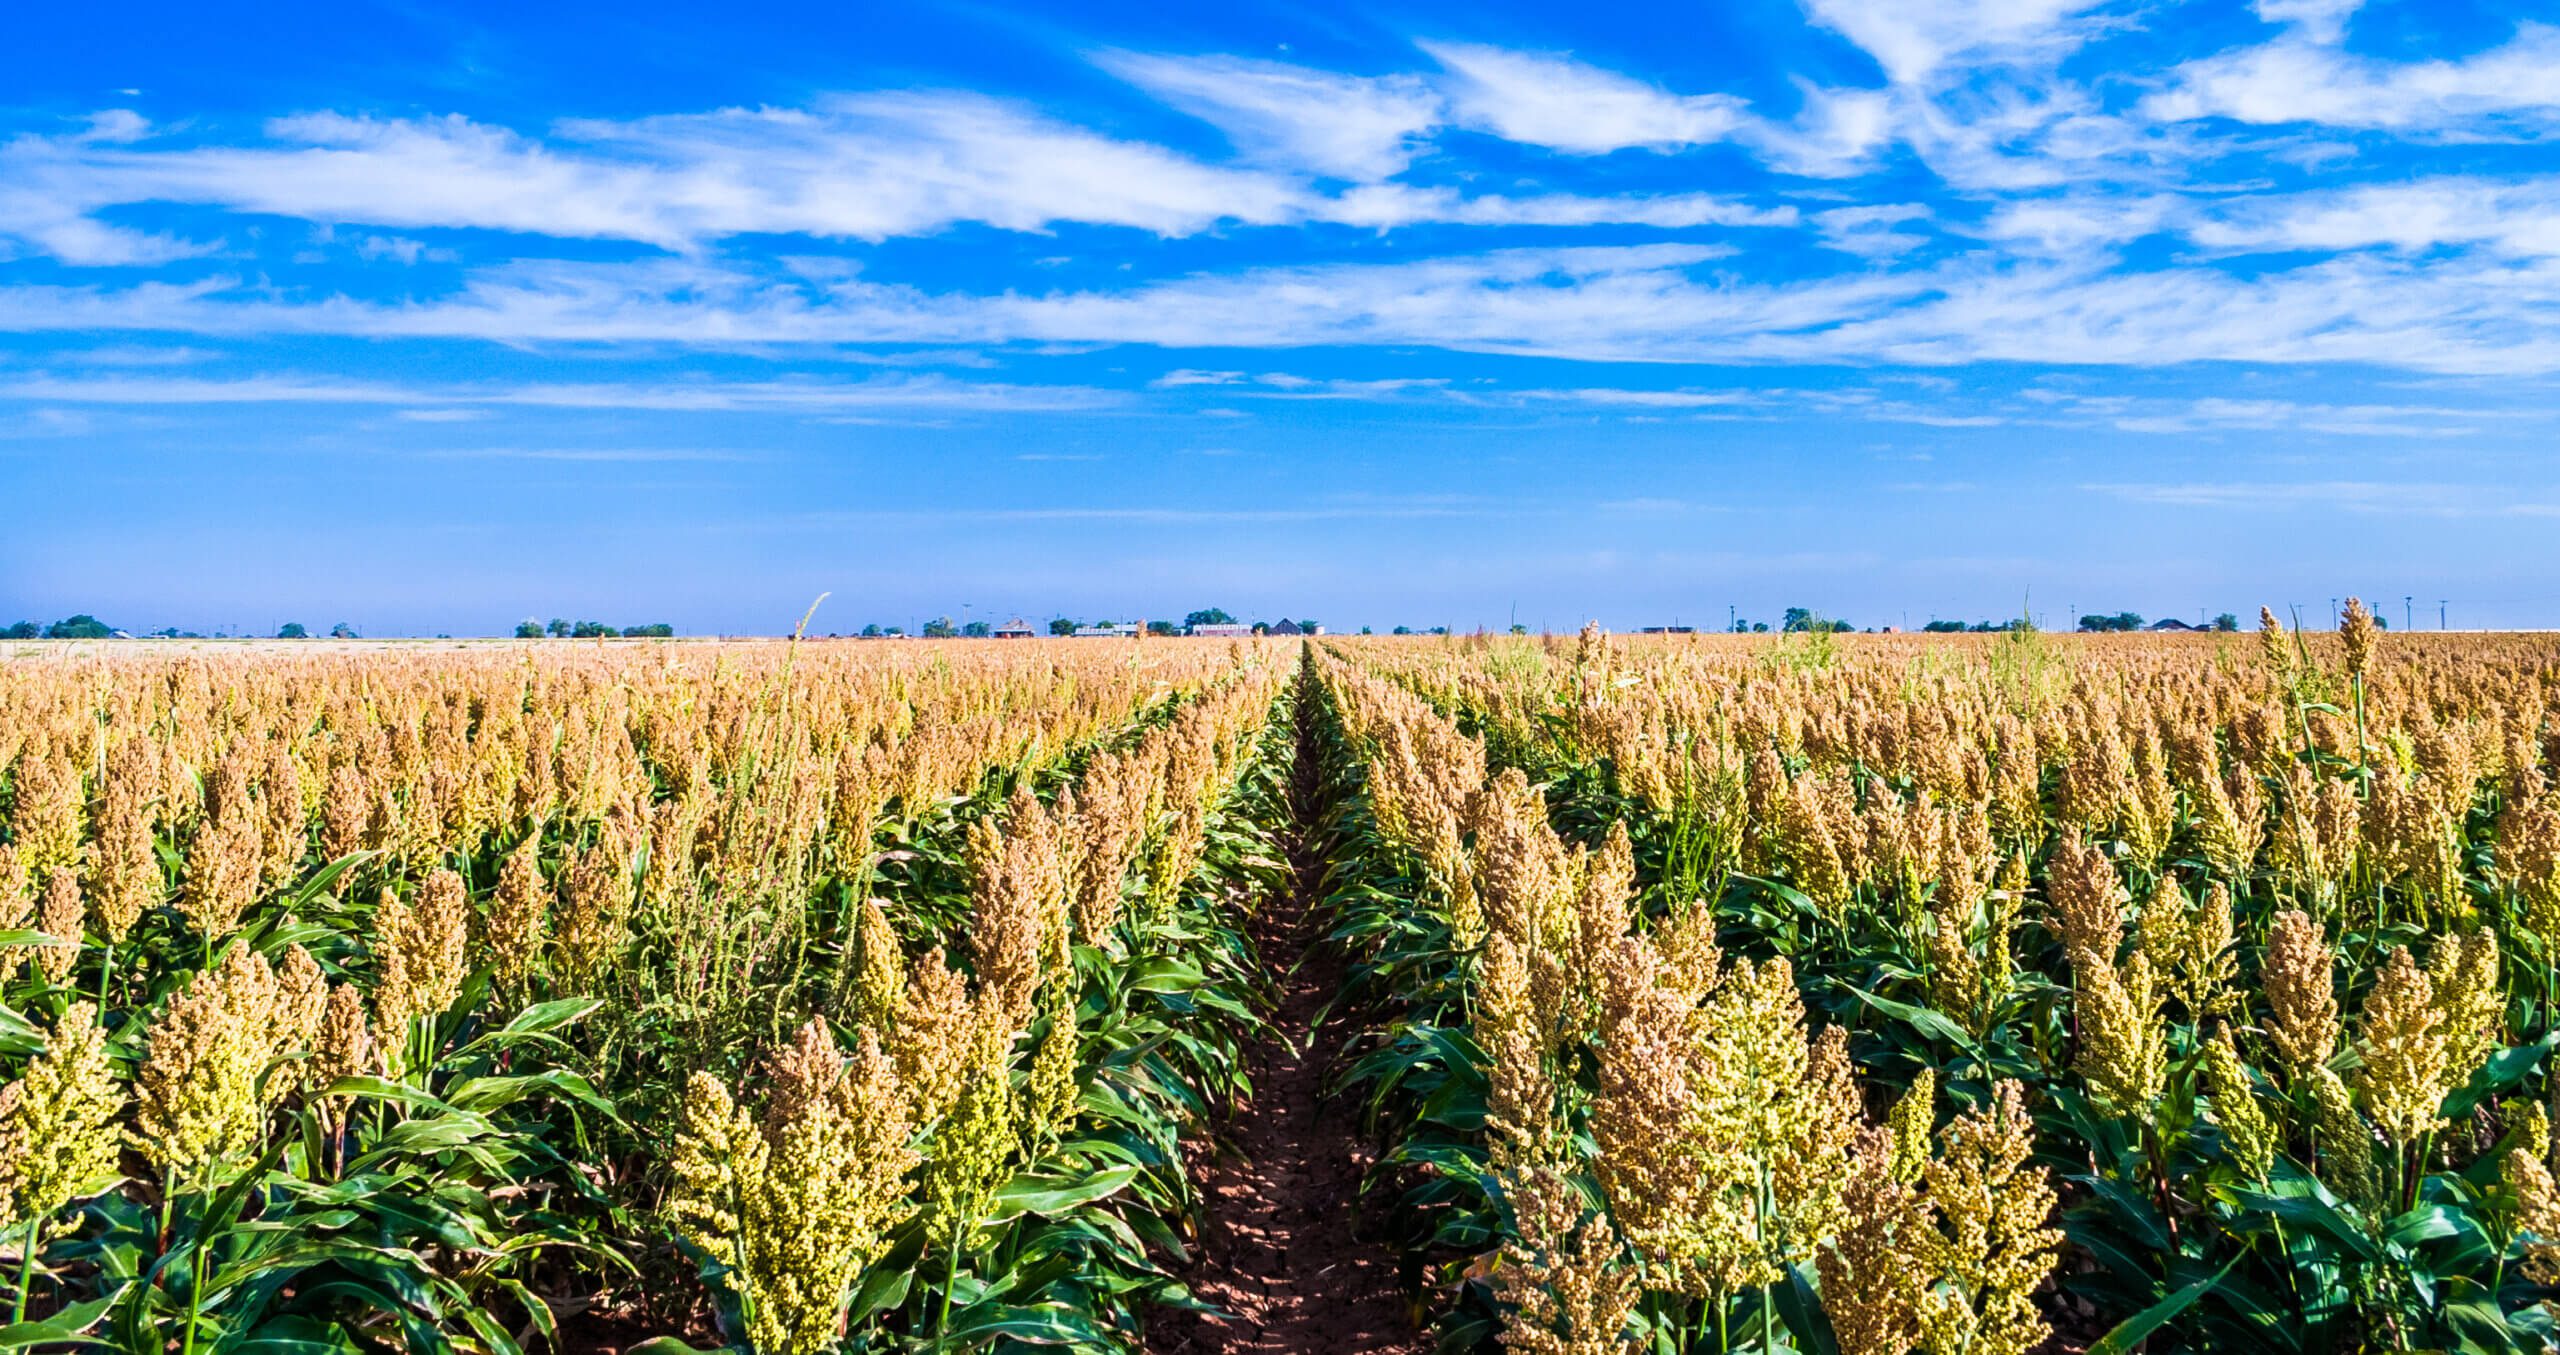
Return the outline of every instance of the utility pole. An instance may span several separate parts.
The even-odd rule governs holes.
[[[2334,630],[2338,628],[2337,609],[2338,600],[2334,597],[2329,599],[2331,615],[2331,624],[2330,629]]]
[[[1738,608],[1736,604],[1728,603],[1728,634],[1738,628]]]
[[[2446,600],[2439,599],[2439,628],[2441,632],[2446,629]]]
[[[2411,618],[2413,614],[2413,595],[2404,595],[2404,631],[2413,630],[2413,622]]]

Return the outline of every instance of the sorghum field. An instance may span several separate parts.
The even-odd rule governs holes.
[[[2550,1057],[2560,923],[2559,638],[2383,634],[2352,604],[2339,632],[2174,636],[1433,637],[1397,639],[273,646],[23,645],[0,662],[0,1282],[13,1308],[0,1348],[160,1351],[1221,1351],[1840,1352],[2543,1350],[2560,1266]]]

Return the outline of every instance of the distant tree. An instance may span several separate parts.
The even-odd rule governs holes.
[[[983,621],[969,621],[962,628],[962,635],[972,638],[985,638],[991,635],[992,629],[991,623]]]
[[[331,638],[340,639],[353,639],[360,638],[356,630],[348,623],[342,621],[333,625],[330,632]]]
[[[1752,622],[1749,629],[1754,633],[1767,633],[1770,629],[1768,623],[1764,622]]]
[[[1810,629],[1815,618],[1811,610],[1803,607],[1789,607],[1784,611],[1782,623],[1783,629],[1790,634]]]
[[[180,638],[181,632],[173,625],[151,633],[156,638]]]
[[[885,628],[885,635],[889,637],[903,637],[905,633],[902,627],[893,626]]]
[[[622,633],[625,637],[642,638],[672,638],[675,633],[674,627],[668,623],[651,623],[637,626],[625,627]]]
[[[2136,631],[2142,628],[2144,619],[2140,614],[2127,611],[2111,615],[2103,614],[2085,614],[2079,618],[2078,629],[2083,632],[2107,633]]]
[[[600,622],[589,620],[582,620],[575,623],[571,631],[571,638],[580,639],[600,638],[616,634],[615,629]]]
[[[1297,623],[1301,630],[1309,634],[1314,634],[1319,627],[1317,622],[1311,619],[1301,619]]]
[[[861,638],[879,638],[883,633],[882,628],[876,623],[865,624],[860,633]]]
[[[1179,633],[1179,628],[1176,623],[1166,620],[1150,620],[1147,624],[1146,630],[1150,635],[1163,636],[1171,636]]]
[[[1252,633],[1258,636],[1269,634],[1270,622],[1256,621],[1249,626]]]
[[[552,618],[545,627],[545,632],[552,637],[567,638],[572,634],[574,624],[563,618]]]
[[[1407,636],[1414,634],[1413,628],[1403,625],[1399,625],[1392,628],[1391,634],[1396,635]]]
[[[1430,627],[1428,633],[1435,635],[1439,635],[1444,636],[1450,633],[1450,628],[1444,625]]]
[[[1961,633],[1967,629],[1966,623],[1950,620],[1931,620],[1922,627],[1924,633]]]
[[[36,623],[23,620],[10,625],[5,632],[5,638],[13,640],[30,640],[40,638],[44,630]]]
[[[2387,617],[2376,614],[2373,619],[2377,629],[2388,631],[2388,626]]]
[[[1358,629],[1358,634],[1363,635],[1369,635],[1373,634],[1372,628],[1368,626],[1363,626]]]
[[[112,629],[90,614],[78,614],[52,624],[45,629],[45,639],[102,639],[111,637]]]
[[[276,638],[296,640],[309,638],[307,629],[299,622],[288,622],[279,628]]]
[[[1186,617],[1184,623],[1185,628],[1194,628],[1206,625],[1221,625],[1234,624],[1234,617],[1223,609],[1217,608],[1208,608],[1190,612]]]
[[[1515,636],[1526,636],[1529,632],[1528,627],[1522,623],[1513,622],[1508,629],[1508,634]]]
[[[933,618],[924,624],[921,634],[927,638],[949,638],[957,634],[957,629],[952,619],[947,616]]]
[[[1054,636],[1069,636],[1073,635],[1077,627],[1075,622],[1071,619],[1063,617],[1052,619],[1048,626],[1049,633]]]
[[[538,619],[528,618],[517,624],[514,630],[514,637],[518,639],[541,639],[545,633],[543,625]]]
[[[2214,617],[2212,625],[2213,631],[2229,633],[2238,631],[2239,625],[2238,618],[2233,613],[2225,612]]]

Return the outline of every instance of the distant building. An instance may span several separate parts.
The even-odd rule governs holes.
[[[1074,633],[1075,638],[1128,638],[1139,633],[1138,629],[1133,627],[1123,627],[1110,623],[1100,623],[1090,626],[1080,626]]]
[[[2203,629],[2202,627],[2188,624],[2175,618],[2165,618],[2151,625],[2148,629],[2157,632],[2187,632]]]
[[[1036,633],[1024,618],[1015,617],[994,628],[991,633],[994,638],[1031,638]]]
[[[1696,628],[1693,626],[1677,625],[1651,626],[1642,627],[1640,633],[1647,634],[1694,634]]]
[[[1252,625],[1244,623],[1217,623],[1190,626],[1188,633],[1196,637],[1247,637],[1253,634]]]
[[[1267,627],[1266,633],[1271,636],[1301,636],[1306,632],[1293,621],[1284,619]]]

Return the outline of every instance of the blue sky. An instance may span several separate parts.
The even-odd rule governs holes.
[[[1865,624],[2097,608],[2186,616],[2335,597],[2450,599],[2454,624],[2560,624],[2554,413],[2560,401],[2560,26],[2537,4],[1772,0],[1673,5],[1240,3],[797,6],[358,4],[30,9],[0,61],[0,619],[90,611],[131,627],[355,623],[370,633],[487,633],[529,613],[772,632],[828,590],[819,630],[955,615],[1163,616],[1206,605],[1353,625],[1719,623],[1803,604]]]

